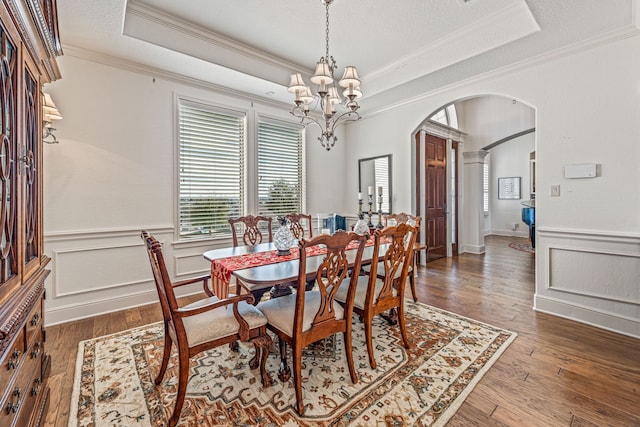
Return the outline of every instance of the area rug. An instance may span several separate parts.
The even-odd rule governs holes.
[[[516,250],[529,253],[535,253],[535,249],[532,247],[530,243],[511,242],[510,244],[509,242],[509,247]]]
[[[381,318],[376,319],[373,332],[377,369],[371,369],[368,362],[362,323],[354,318],[353,349],[359,380],[356,385],[351,382],[345,360],[342,334],[337,337],[335,357],[306,355],[303,359],[303,394],[306,411],[303,417],[295,412],[295,397],[292,380],[281,384],[276,377],[280,358],[275,351],[268,358],[268,368],[275,380],[275,385],[263,389],[257,370],[249,370],[248,363],[253,354],[253,346],[242,344],[236,353],[224,345],[192,359],[191,376],[179,426],[260,426],[366,426],[375,425],[398,426],[442,426],[448,421],[481,378],[515,338],[517,334],[455,314],[406,300],[406,315],[409,337],[414,346],[405,350],[397,326],[391,326]],[[163,382],[157,388],[153,383],[162,358],[163,334],[162,324],[158,323],[81,342],[79,346],[69,426],[165,426],[172,411],[177,385],[177,355],[173,355]]]

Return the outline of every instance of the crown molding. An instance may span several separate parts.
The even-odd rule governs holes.
[[[474,56],[507,44],[540,31],[540,27],[526,3],[522,0],[511,4],[504,8],[431,43],[401,58],[378,70],[363,76],[362,83],[367,86],[369,93],[375,94],[470,58]]]
[[[143,64],[118,57],[66,44],[62,46],[66,56],[73,57],[132,72],[142,74],[149,74],[156,77],[182,84],[202,89],[214,91],[229,96],[274,107],[289,110],[291,106],[287,103],[276,101],[272,99],[237,90],[200,79],[189,77],[179,73],[172,72],[159,68]]]
[[[573,55],[623,39],[640,35],[640,26],[636,26],[634,21],[634,23],[583,41],[548,52],[508,65],[465,79],[428,91],[422,92],[418,95],[368,111],[363,115],[361,120],[367,120],[395,109],[407,106],[421,101],[428,98],[466,86],[502,76],[521,70],[556,60],[557,59]],[[640,3],[640,0],[634,0],[634,6]],[[640,11],[640,5],[636,10]]]
[[[282,84],[282,75],[288,82],[288,76],[293,72],[297,72],[307,75],[311,73],[309,69],[298,64],[248,45],[187,21],[135,0],[129,0],[126,5],[123,27],[123,34],[144,41],[208,61],[215,62],[225,67],[277,83]],[[208,46],[208,49],[192,49],[196,46]]]

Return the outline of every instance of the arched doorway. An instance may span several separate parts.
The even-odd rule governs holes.
[[[459,252],[484,253],[484,236],[489,234],[528,237],[528,225],[522,222],[521,213],[522,203],[535,198],[534,182],[535,170],[535,135],[535,111],[532,107],[507,97],[496,95],[483,95],[457,100],[439,109],[428,116],[412,135],[412,155],[415,169],[414,184],[414,210],[425,219],[421,237],[428,246],[427,261],[444,256],[452,256]],[[515,178],[509,182],[519,182],[517,197],[513,196],[508,200],[498,197],[498,178]]]

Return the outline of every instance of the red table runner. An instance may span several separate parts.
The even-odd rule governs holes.
[[[244,254],[213,260],[211,266],[211,276],[214,293],[220,298],[225,298],[228,296],[230,280],[232,273],[237,270],[266,265],[293,260],[299,258],[299,247],[293,247],[289,255],[277,255],[278,250],[273,250],[262,252]],[[314,256],[321,255],[326,253],[326,248],[319,246],[307,247],[307,256]],[[347,250],[356,249],[358,245],[358,241],[352,241],[347,246]],[[373,236],[366,241],[365,246],[373,245],[374,241]]]

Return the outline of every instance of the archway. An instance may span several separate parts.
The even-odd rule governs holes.
[[[454,101],[431,113],[412,134],[412,159],[415,165],[413,207],[418,214],[425,216],[422,239],[438,248],[442,242],[442,233],[446,233],[446,256],[452,256],[459,252],[484,253],[484,236],[491,234],[529,238],[529,226],[522,222],[521,213],[522,203],[535,199],[535,108],[512,98],[500,95],[480,95]],[[428,216],[436,207],[444,212],[443,219],[430,220]],[[444,165],[444,173],[432,173],[437,163],[429,159],[435,154],[438,159],[440,166]],[[499,192],[498,182],[509,187],[508,198]],[[452,126],[451,116],[455,117],[456,127]],[[440,139],[439,145],[433,145],[433,139]],[[444,253],[440,250],[436,257]]]

